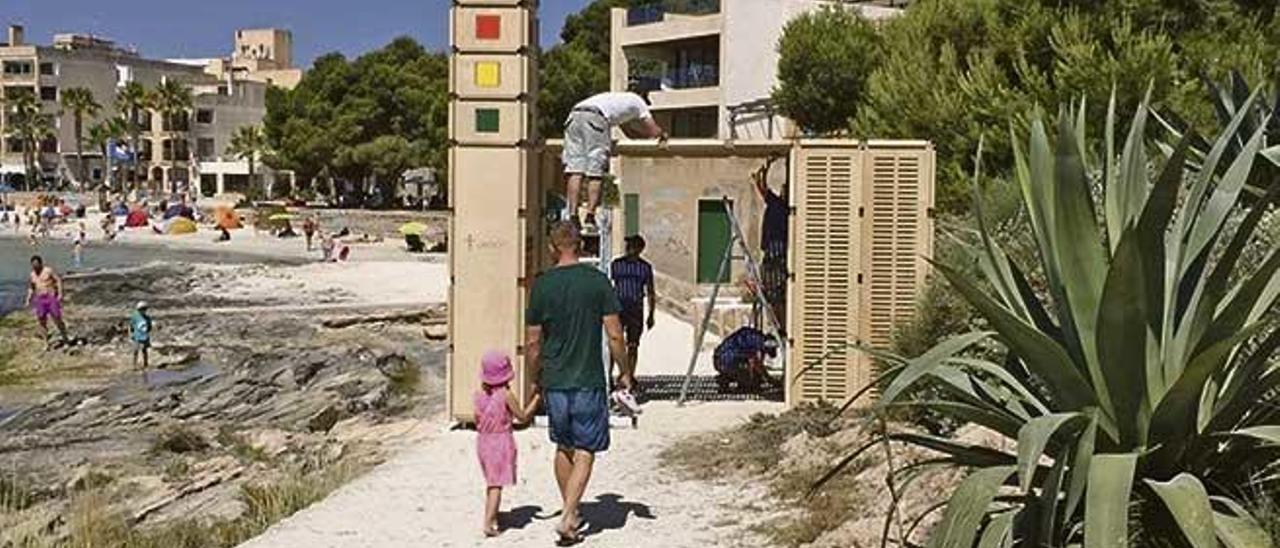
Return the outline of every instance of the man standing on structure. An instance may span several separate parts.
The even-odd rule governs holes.
[[[608,170],[612,146],[611,128],[618,127],[630,138],[656,138],[664,144],[668,135],[654,120],[645,99],[633,92],[607,92],[592,96],[575,105],[566,121],[562,158],[566,179],[567,217],[577,223],[579,198],[583,177],[588,181],[587,213],[580,226],[587,232],[595,232],[595,212],[600,203],[602,181]]]
[[[526,316],[526,358],[533,378],[542,391],[549,422],[549,438],[557,447],[554,459],[554,471],[563,501],[563,516],[557,532],[565,544],[579,541],[579,504],[591,475],[596,453],[607,450],[610,442],[608,401],[602,351],[602,329],[607,332],[611,358],[622,370],[621,383],[629,391],[632,387],[619,313],[621,306],[607,277],[595,267],[579,262],[581,238],[577,228],[570,222],[559,222],[551,229],[550,239],[558,264],[540,275],[532,286]]]
[[[784,336],[785,330],[786,292],[788,275],[787,268],[787,251],[789,240],[789,206],[784,195],[786,190],[784,185],[782,194],[772,191],[767,182],[768,171],[767,167],[753,174],[755,186],[765,204],[761,232],[761,244],[763,256],[760,273],[763,293],[771,308],[775,319],[779,322],[780,335]]]

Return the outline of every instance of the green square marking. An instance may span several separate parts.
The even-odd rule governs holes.
[[[478,133],[498,133],[500,130],[500,113],[498,109],[492,108],[477,108],[475,111],[475,128]]]

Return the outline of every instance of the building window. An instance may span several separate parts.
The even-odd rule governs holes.
[[[218,190],[217,187],[217,176],[213,174],[200,174],[200,184],[199,186],[201,197],[211,198],[215,196]]]
[[[35,88],[28,86],[8,86],[4,88],[4,97],[10,99],[15,98],[22,94],[35,94]]]
[[[197,141],[197,157],[201,160],[213,160],[217,155],[215,147],[215,142],[213,138],[199,138]]]
[[[689,138],[714,138],[718,132],[718,114],[715,108],[708,109],[694,109],[678,111],[672,114],[670,134],[674,137]]]
[[[56,138],[49,138],[40,142],[39,150],[41,153],[52,154],[60,153],[58,141]]]
[[[698,201],[696,278],[698,284],[724,283],[729,281],[729,271],[717,279],[724,256],[730,242],[730,223],[728,214],[721,199],[703,200]]]
[[[8,147],[8,151],[12,153],[20,153],[24,151],[24,147],[22,139],[15,139],[11,138],[7,139]]]
[[[3,61],[3,73],[8,76],[18,76],[31,75],[33,71],[33,62],[29,61]]]
[[[189,151],[186,139],[167,139],[162,142],[162,158],[166,161],[186,161],[189,157]]]
[[[39,64],[39,71],[40,75],[45,76],[53,76],[57,75],[57,69],[55,64],[51,62],[43,62]]]
[[[99,181],[103,179],[103,170],[98,167],[94,167],[91,171],[91,179],[95,181]]]
[[[136,129],[140,132],[148,133],[152,131],[152,121],[150,112],[145,110],[141,110],[136,113],[135,123],[136,121]]]
[[[148,162],[152,160],[153,156],[153,143],[149,140],[141,140],[139,144],[138,160],[141,162]]]
[[[200,109],[196,111],[196,122],[199,124],[210,124],[214,123],[214,111],[210,109]]]
[[[168,115],[163,117],[163,122],[162,126],[164,131],[172,131],[183,132],[189,130],[189,116],[185,113],[179,113],[181,114]]]
[[[58,101],[58,88],[55,86],[40,86],[40,98],[44,101]]]

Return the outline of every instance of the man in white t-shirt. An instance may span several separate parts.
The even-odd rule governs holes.
[[[602,179],[607,171],[612,147],[611,128],[617,126],[630,138],[657,138],[664,143],[668,135],[654,120],[647,103],[640,95],[629,92],[608,92],[595,95],[575,105],[566,122],[562,157],[566,178],[566,196],[568,217],[576,221],[582,180],[585,176],[588,182],[588,212],[582,224],[586,232],[595,231],[595,211],[600,201]]]

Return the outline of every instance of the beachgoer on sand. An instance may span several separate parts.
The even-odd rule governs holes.
[[[333,233],[322,233],[321,236],[320,247],[322,254],[322,262],[332,262],[334,251],[336,244]]]
[[[131,339],[133,346],[132,359],[134,369],[138,367],[139,356],[141,357],[143,373],[149,368],[149,349],[151,345],[151,334],[154,328],[154,324],[149,312],[149,306],[147,302],[139,301],[130,316],[129,323]]]
[[[478,459],[486,483],[485,508],[483,532],[486,537],[497,536],[500,532],[498,516],[503,488],[515,485],[517,465],[517,450],[512,429],[513,423],[528,424],[541,399],[537,393],[522,406],[508,386],[515,376],[509,356],[501,351],[491,350],[483,356],[481,366],[481,388],[476,391],[473,397],[474,413],[478,435],[476,447]]]
[[[533,284],[526,316],[526,357],[543,396],[549,421],[549,438],[556,446],[554,469],[563,504],[562,521],[555,530],[562,545],[581,541],[579,506],[594,466],[595,454],[607,450],[610,444],[608,399],[606,393],[606,377],[602,363],[602,331],[607,331],[611,359],[621,368],[623,386],[630,391],[631,374],[619,314],[621,306],[607,277],[594,267],[580,263],[581,234],[573,222],[558,222],[551,231],[551,247],[557,258],[557,265],[542,273]]]
[[[305,238],[306,250],[311,252],[312,246],[313,238],[317,230],[317,224],[313,216],[309,216],[304,220],[302,228]]]
[[[59,331],[63,344],[69,341],[65,324],[62,315],[62,283],[54,269],[44,264],[42,257],[36,255],[31,257],[30,262],[32,269],[29,279],[29,285],[25,305],[32,307],[48,349],[52,347],[48,326],[48,320],[52,318]]]
[[[621,305],[620,319],[622,323],[627,345],[627,357],[631,374],[630,385],[636,385],[635,374],[641,337],[645,329],[652,329],[655,324],[656,292],[652,265],[641,257],[647,243],[641,235],[632,235],[625,239],[625,255],[611,263],[611,276],[617,296]],[[647,298],[647,314],[644,306]],[[625,407],[632,408],[631,403]]]

